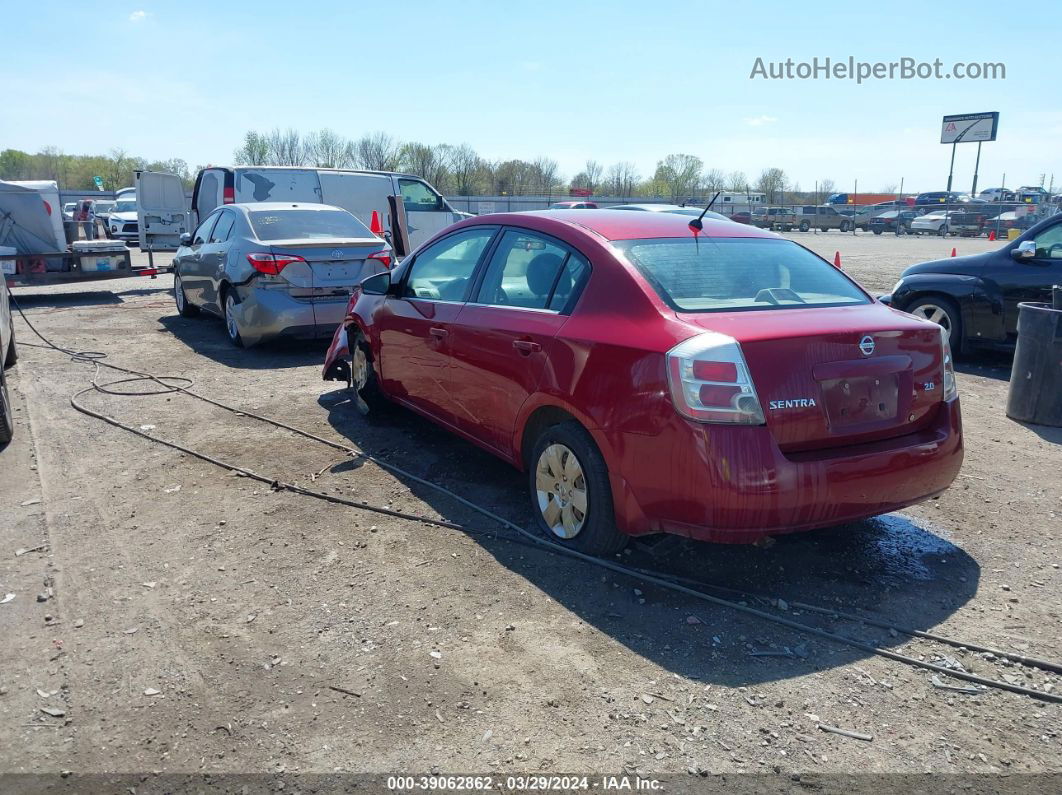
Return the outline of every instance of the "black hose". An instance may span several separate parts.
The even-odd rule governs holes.
[[[173,442],[159,438],[84,406],[76,399],[89,392],[96,391],[114,395],[151,395],[181,392],[233,413],[254,418],[371,462],[391,472],[435,490],[512,530],[538,547],[720,606],[896,661],[981,685],[1009,691],[1052,703],[1062,703],[1062,696],[991,679],[927,662],[726,599],[714,596],[681,583],[678,578],[653,573],[589,555],[554,543],[443,487],[369,454],[277,420],[249,412],[191,391],[192,380],[180,377],[160,376],[103,362],[107,354],[99,352],[77,352],[57,346],[41,334],[28,319],[12,296],[16,309],[33,332],[50,348],[70,356],[73,361],[95,365],[95,372],[91,385],[71,395],[70,402],[75,410],[146,439],[180,451],[224,469],[236,472],[277,489],[394,517],[460,531],[475,531],[459,524],[415,515],[342,498],[286,483]],[[852,615],[851,619],[953,645],[982,650],[987,649]],[[147,380],[158,384],[163,390],[127,392],[108,389],[116,384]],[[103,366],[134,377],[100,384],[97,379]],[[838,611],[793,602],[794,606],[831,615],[841,615]],[[1027,664],[1056,671],[1062,669],[1062,665],[1038,660]],[[997,655],[1018,661],[1031,659],[992,650]],[[188,388],[165,382],[177,380],[189,381]],[[699,587],[718,587],[699,582]]]

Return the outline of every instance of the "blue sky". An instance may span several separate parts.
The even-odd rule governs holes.
[[[590,157],[605,164],[630,159],[644,176],[668,152],[696,153],[710,167],[756,175],[764,167],[779,166],[805,189],[828,177],[842,189],[875,191],[904,177],[905,190],[941,189],[947,177],[949,148],[938,143],[941,114],[1000,110],[999,140],[982,148],[980,187],[1037,183],[1042,173],[1062,184],[1062,95],[1052,42],[1062,41],[1062,14],[1009,12],[998,3],[881,4],[866,1],[828,4],[609,2],[436,3],[418,2],[166,2],[107,0],[101,3],[35,4],[6,2],[0,146],[33,151],[50,144],[70,153],[96,153],[119,147],[148,159],[182,157],[192,165],[228,163],[245,130],[294,127],[307,131],[327,126],[351,138],[380,129],[401,139],[470,144],[487,158],[552,156],[569,177]],[[813,57],[887,62],[907,57],[920,61],[1004,62],[1006,80],[767,81],[748,77],[756,59],[808,61]],[[969,188],[976,145],[959,146],[955,187]]]

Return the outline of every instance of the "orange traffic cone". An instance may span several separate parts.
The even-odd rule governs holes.
[[[383,237],[383,229],[379,213],[375,210],[373,210],[371,215],[370,226],[370,231],[378,237]]]
[[[951,257],[957,257],[957,251],[955,247],[954,246],[951,253]]]
[[[990,232],[988,238],[988,242],[992,242],[996,241],[996,234],[995,230],[990,230]]]
[[[841,269],[842,267],[841,256],[839,251],[836,250],[833,264],[836,268]]]

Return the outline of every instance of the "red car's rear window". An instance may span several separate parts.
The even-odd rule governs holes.
[[[612,242],[646,278],[664,301],[680,312],[696,312],[777,309],[784,308],[838,306],[870,303],[868,296],[843,274],[823,260],[791,241],[773,238],[661,238],[618,241]]]

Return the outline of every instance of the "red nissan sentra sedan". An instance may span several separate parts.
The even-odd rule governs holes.
[[[941,327],[879,304],[837,268],[805,248],[772,233],[727,221],[705,220],[700,232],[676,214],[597,210],[499,214],[467,219],[436,235],[393,270],[367,279],[351,299],[349,329],[339,328],[324,367],[324,378],[351,378],[366,402],[384,397],[415,410],[527,472],[531,503],[538,525],[562,543],[596,555],[618,551],[630,535],[668,532],[716,542],[751,542],[766,536],[839,524],[909,506],[945,490],[957,475],[963,456],[960,412],[950,351]]]

